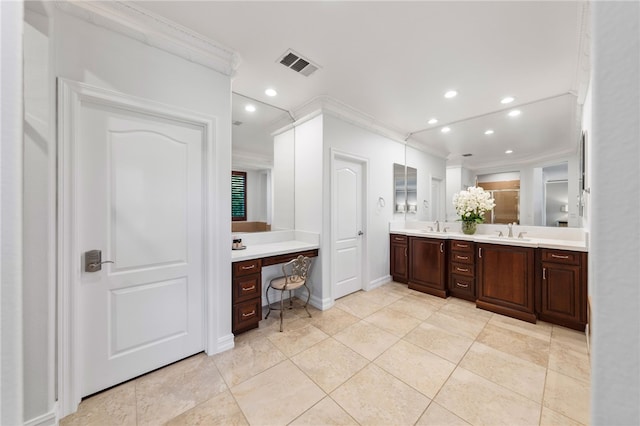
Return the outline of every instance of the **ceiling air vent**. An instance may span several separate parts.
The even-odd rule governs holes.
[[[467,154],[462,154],[463,157],[469,157],[473,155],[470,153],[465,153]]]
[[[236,126],[239,126],[243,124],[243,122],[236,120],[231,122],[233,123],[232,124]]]
[[[309,59],[301,56],[290,49],[282,55],[278,61],[278,62],[291,69],[305,76],[309,76],[320,68],[320,66],[314,63]]]

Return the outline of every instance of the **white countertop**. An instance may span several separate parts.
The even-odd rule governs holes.
[[[232,262],[255,259],[307,250],[317,249],[319,248],[319,244],[295,240],[290,240],[286,241],[272,242],[267,243],[247,244],[246,249],[240,250],[232,250]]]
[[[390,233],[410,236],[414,236],[430,238],[463,240],[484,243],[510,245],[526,247],[555,249],[588,252],[588,248],[586,242],[582,240],[570,240],[529,237],[528,235],[522,239],[517,238],[499,237],[495,235],[481,234],[468,235],[457,232],[437,232],[425,231],[417,229],[393,229]]]

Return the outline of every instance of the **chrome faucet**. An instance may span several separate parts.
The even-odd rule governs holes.
[[[434,224],[436,228],[436,232],[440,232],[440,223],[437,219],[434,223]]]
[[[507,224],[508,228],[508,238],[513,238],[513,229],[512,229],[515,222],[513,223],[509,223]]]

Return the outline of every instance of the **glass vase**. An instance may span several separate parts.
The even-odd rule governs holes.
[[[462,221],[462,226],[461,226],[463,234],[471,235],[475,234],[477,227],[477,223],[474,221]]]

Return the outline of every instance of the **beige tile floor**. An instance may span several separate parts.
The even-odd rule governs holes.
[[[259,328],[238,336],[233,350],[210,357],[199,354],[88,398],[81,403],[78,412],[63,419],[60,425],[157,425],[161,424],[242,425],[518,425],[579,425],[588,423],[590,376],[589,356],[584,334],[546,323],[531,324],[477,309],[473,303],[453,298],[445,300],[409,290],[406,285],[391,282],[370,292],[358,292],[337,301],[335,307],[325,311],[311,310],[313,318],[308,318],[303,310],[286,311],[284,333],[278,332],[278,320],[274,318],[262,321]]]

